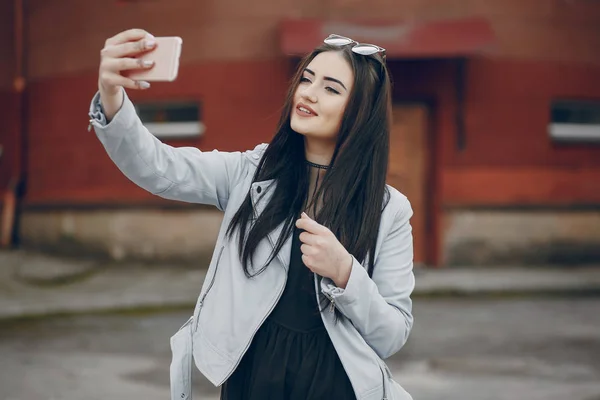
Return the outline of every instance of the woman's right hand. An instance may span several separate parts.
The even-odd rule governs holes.
[[[108,120],[112,119],[117,112],[122,107],[123,97],[121,94],[121,87],[132,89],[146,89],[150,87],[149,83],[144,81],[135,81],[123,75],[121,72],[136,69],[148,69],[153,66],[153,62],[145,64],[139,59],[133,57],[139,54],[146,52],[157,46],[153,35],[141,29],[132,29],[120,33],[106,40],[104,48],[100,51],[101,59],[99,70],[99,80],[98,84],[101,100],[105,115]]]

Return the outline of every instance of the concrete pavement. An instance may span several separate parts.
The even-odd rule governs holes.
[[[59,258],[42,254],[14,250],[0,252],[0,319],[22,318],[51,315],[136,309],[191,308],[195,304],[206,270],[201,267],[195,269],[174,265],[146,265],[139,263],[115,263],[94,260]],[[534,267],[528,268],[508,267],[428,270],[416,269],[416,283],[415,296],[457,295],[462,296],[476,295],[481,296],[536,294],[600,294],[600,266],[581,267]]]
[[[89,260],[60,258],[20,251],[0,251],[0,375],[0,400],[59,399],[115,400],[132,397],[155,400],[168,398],[169,337],[185,320],[193,308],[204,277],[204,269],[169,265],[119,264]],[[447,399],[452,400],[600,400],[600,321],[597,317],[600,296],[568,296],[572,294],[600,294],[600,266],[572,267],[416,270],[417,286],[415,292],[415,325],[407,346],[387,361],[394,375],[417,400]],[[218,400],[218,390],[196,371],[194,381],[195,398]],[[122,310],[155,311],[122,314]],[[68,314],[63,318],[35,318]]]
[[[453,298],[417,298],[414,305],[415,325],[406,346],[387,360],[394,377],[418,400],[600,400],[600,320],[597,316],[600,305],[600,297],[577,298],[568,296],[503,298],[467,297]],[[169,338],[189,316],[189,310],[171,310],[165,312],[85,315],[6,321],[0,325],[0,400],[117,400],[128,399],[163,400],[169,398],[169,367],[171,359]],[[218,390],[194,368],[194,399],[218,400]]]

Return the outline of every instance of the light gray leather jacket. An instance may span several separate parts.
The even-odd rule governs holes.
[[[90,109],[90,123],[111,159],[125,175],[137,185],[154,194],[168,199],[214,205],[225,213],[213,256],[192,317],[182,327],[171,339],[173,358],[171,366],[171,391],[173,400],[191,399],[191,382],[192,360],[200,371],[218,387],[232,374],[251,342],[254,335],[274,307],[283,291],[290,262],[291,237],[268,268],[254,279],[248,279],[244,274],[238,255],[236,238],[228,239],[225,232],[232,217],[250,190],[253,207],[257,216],[263,211],[274,191],[275,181],[252,182],[253,176],[266,145],[259,145],[254,150],[243,152],[203,152],[196,148],[186,147],[175,148],[162,143],[143,126],[124,90],[124,104],[108,125],[102,111],[98,92],[93,98]],[[395,353],[405,344],[413,324],[411,294],[414,288],[412,235],[409,220],[413,212],[406,197],[390,186],[391,198],[382,215],[376,247],[374,275],[371,279],[362,265],[355,258],[346,289],[337,288],[330,279],[323,279],[318,289],[328,297],[344,316],[336,322],[329,308],[321,313],[324,324],[352,385],[358,400],[379,400],[383,399],[410,400],[410,395],[393,379],[384,359]],[[258,246],[254,265],[264,265],[280,233],[280,227]]]

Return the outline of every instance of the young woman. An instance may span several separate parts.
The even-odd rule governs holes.
[[[123,88],[146,89],[146,82],[133,82],[120,72],[145,67],[131,56],[154,47],[153,37],[143,30],[129,30],[108,39],[101,53],[99,92],[92,101],[89,120],[109,155],[124,174],[139,186],[163,198],[214,205],[225,213],[215,251],[193,315],[171,339],[173,358],[171,366],[172,399],[190,399],[192,361],[213,384],[221,387],[222,400],[311,399],[408,399],[412,398],[393,380],[384,360],[404,346],[413,325],[411,294],[414,286],[412,236],[409,220],[413,212],[406,197],[386,184],[391,108],[390,80],[385,63],[385,49],[372,45],[365,45],[333,34],[301,62],[287,95],[277,130],[271,142],[245,152],[202,152],[196,148],[174,148],[158,141],[142,124]]]

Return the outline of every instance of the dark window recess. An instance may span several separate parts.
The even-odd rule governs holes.
[[[163,104],[155,103],[150,103],[146,104],[141,104],[137,106],[139,115],[143,122],[181,122],[200,121],[200,116],[198,104],[190,103],[167,103]]]
[[[552,123],[587,124],[600,124],[600,102],[566,101],[557,101],[552,104]]]
[[[150,103],[141,103],[136,105],[136,109],[140,118],[149,131],[158,137],[171,138],[179,138],[200,136],[205,132],[205,127],[201,119],[201,110],[199,104],[194,102],[154,102]]]
[[[551,120],[548,129],[550,137],[555,141],[580,142],[600,142],[600,101],[557,100],[552,103],[551,108]]]

